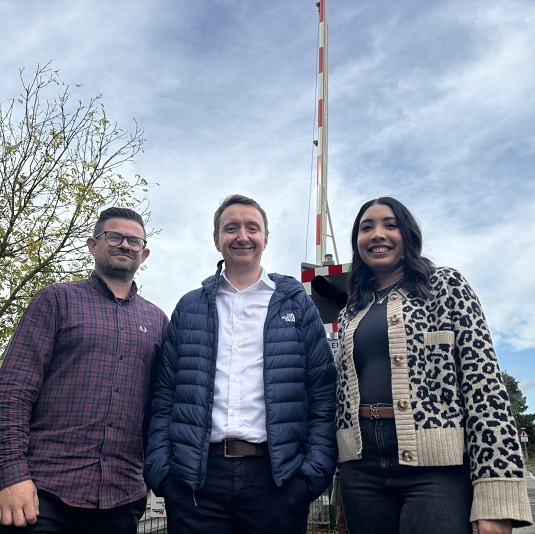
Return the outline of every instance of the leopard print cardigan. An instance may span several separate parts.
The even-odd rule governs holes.
[[[485,317],[478,298],[461,273],[451,268],[442,267],[435,270],[430,280],[433,299],[410,298],[405,290],[399,288],[389,296],[387,307],[388,332],[392,374],[392,389],[398,445],[399,464],[413,466],[442,466],[462,464],[465,451],[469,456],[474,494],[470,520],[509,518],[515,527],[531,524],[531,513],[523,476],[523,460],[514,422]],[[340,342],[336,357],[338,376],[337,436],[339,451],[339,462],[360,459],[362,451],[358,414],[359,388],[353,358],[353,333],[371,306],[353,316],[343,309],[341,316]],[[336,490],[332,503],[342,504]]]

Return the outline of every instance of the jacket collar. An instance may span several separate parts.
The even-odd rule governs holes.
[[[304,286],[293,277],[275,273],[271,273],[266,275],[275,285],[275,291],[279,294],[292,294],[296,291],[300,290],[304,291]],[[210,304],[215,306],[215,301],[217,289],[221,281],[221,275],[223,268],[224,261],[222,258],[217,264],[216,273],[203,281],[201,285],[207,293]]]

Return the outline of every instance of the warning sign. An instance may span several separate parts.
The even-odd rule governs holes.
[[[151,490],[150,497],[150,515],[152,518],[159,517],[166,517],[165,503],[163,497],[157,497]]]
[[[528,436],[527,432],[523,431],[520,434],[520,438],[521,442],[528,442]]]

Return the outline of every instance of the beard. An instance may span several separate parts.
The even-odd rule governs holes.
[[[98,266],[100,271],[104,276],[123,282],[127,282],[132,281],[139,266],[134,260],[127,262],[116,261],[113,256],[110,256],[106,262]]]

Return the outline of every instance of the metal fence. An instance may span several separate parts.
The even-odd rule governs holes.
[[[335,508],[329,504],[330,494],[330,490],[327,490],[324,494],[310,504],[310,509],[308,521],[308,533],[310,534],[335,532]],[[166,521],[165,517],[151,517],[151,505],[149,500],[147,509],[140,522],[138,529],[138,534],[167,533]]]

